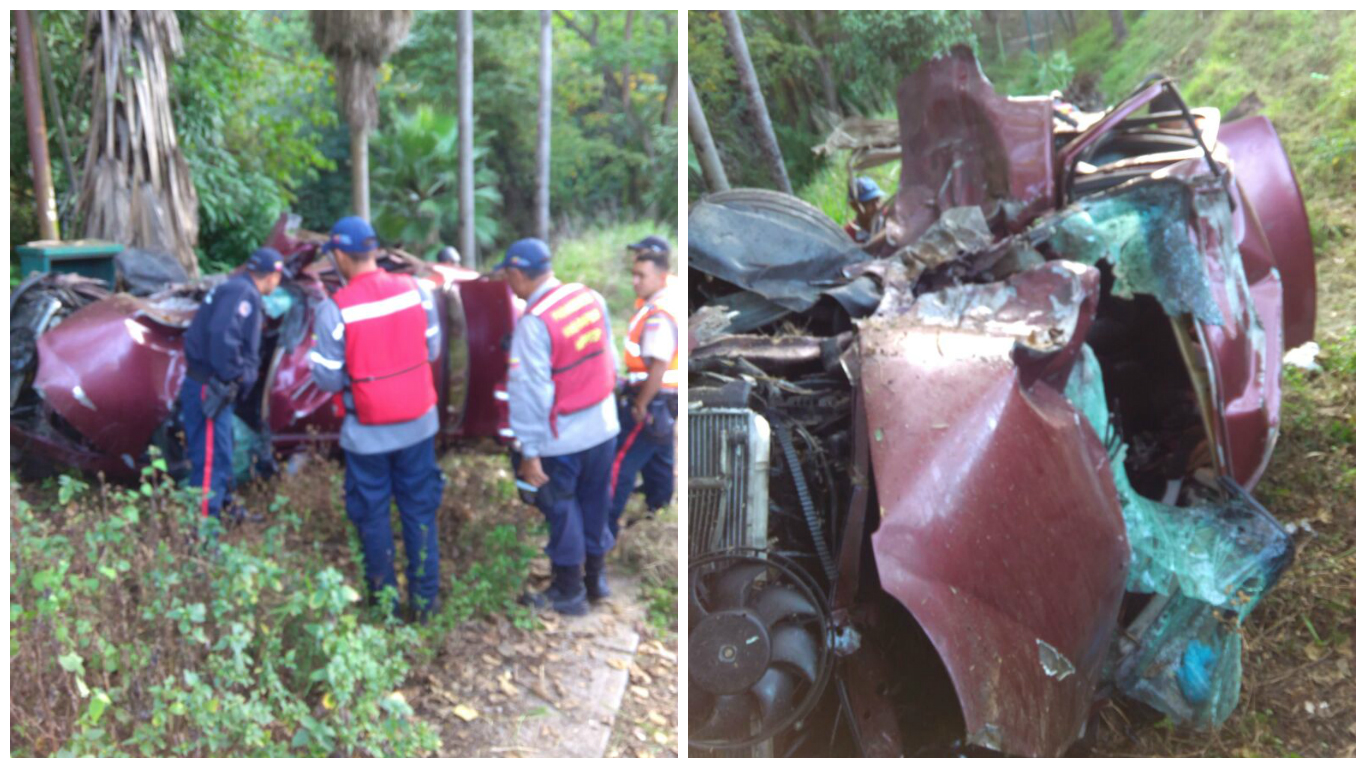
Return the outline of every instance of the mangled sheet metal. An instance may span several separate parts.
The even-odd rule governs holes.
[[[823,213],[800,201],[763,190],[740,189],[708,196],[694,203],[689,211],[689,261],[690,268],[740,287],[791,313],[809,310],[823,296],[829,296],[854,317],[866,316],[875,308],[881,294],[874,280],[856,275],[858,265],[870,259]],[[747,328],[735,327],[728,330],[737,333]]]
[[[1113,649],[1107,674],[1126,693],[1183,722],[1214,725],[1224,721],[1237,701],[1241,670],[1238,625],[1289,563],[1293,547],[1280,525],[1231,478],[1212,488],[1191,488],[1180,505],[1145,498],[1131,485],[1125,468],[1126,444],[1106,452],[1113,431],[1099,362],[1083,342],[1100,294],[1099,263],[1109,266],[1115,297],[1152,296],[1171,318],[1192,317],[1206,345],[1216,331],[1224,343],[1242,342],[1255,354],[1265,344],[1234,243],[1228,198],[1214,180],[1173,178],[1132,183],[1063,210],[1017,238],[1016,250],[1040,249],[1058,259],[1020,272],[1003,282],[945,288],[916,297],[889,292],[877,315],[859,325],[862,376],[883,524],[873,539],[882,585],[911,611],[935,643],[957,687],[970,740],[981,746],[1024,754],[1056,754],[1074,738],[1101,673],[1123,591],[1155,595],[1152,613],[1127,647]],[[973,562],[1005,563],[1012,578],[982,578]],[[1081,618],[1059,607],[1085,607]],[[1064,668],[1074,687],[1060,688]],[[1054,572],[1065,561],[1067,577]]]
[[[996,94],[969,48],[961,46],[908,76],[899,86],[897,100],[902,152],[901,176],[896,198],[896,218],[906,241],[914,240],[949,209],[969,205],[981,206],[988,219],[1012,228],[1022,226],[1054,205],[1053,101],[1049,98],[1011,98]]]
[[[1202,493],[1206,500],[1179,506],[1142,497],[1130,484],[1124,464],[1127,446],[1120,445],[1111,459],[1111,469],[1124,517],[1131,552],[1126,590],[1156,596],[1143,615],[1131,625],[1113,648],[1111,676],[1124,693],[1164,712],[1176,721],[1214,727],[1224,721],[1237,704],[1241,679],[1241,636],[1237,627],[1291,562],[1294,546],[1278,522],[1233,481]],[[1089,347],[1085,347],[1074,367],[1065,394],[1100,435],[1109,430],[1109,415],[1100,366]]]
[[[1100,274],[1095,269],[1055,261],[998,283],[947,289],[908,304],[889,297],[877,315],[859,324],[862,379],[882,522],[872,541],[882,587],[903,603],[929,635],[954,680],[971,744],[1016,754],[1057,755],[1074,741],[1088,714],[1117,619],[1128,560],[1124,526],[1104,445],[1062,393],[1095,309]]]
[[[1244,488],[1253,485],[1264,470],[1275,441],[1279,420],[1280,345],[1278,305],[1262,309],[1272,313],[1270,338],[1244,271],[1229,194],[1218,180],[1205,174],[1186,179],[1174,172],[1167,177],[1136,180],[1105,194],[1086,198],[1036,226],[1030,239],[1042,239],[1055,255],[1085,263],[1109,262],[1115,277],[1114,295],[1125,299],[1141,294],[1156,298],[1171,318],[1191,317],[1206,360],[1201,363],[1211,391],[1201,393],[1218,414],[1208,414],[1219,471],[1232,475]],[[1274,271],[1264,276],[1264,284],[1276,293],[1280,289]],[[1197,170],[1202,166],[1194,160],[1178,170]]]
[[[183,333],[208,292],[225,274],[173,286],[147,297],[93,290],[74,275],[53,275],[28,281],[16,291],[11,305],[12,443],[17,453],[43,456],[51,461],[130,480],[148,459],[148,445],[156,445],[164,455],[178,454],[176,401],[185,373]],[[311,330],[319,304],[342,283],[319,250],[323,237],[288,230],[288,217],[283,214],[268,242],[286,257],[286,279],[275,292],[265,298],[261,369],[254,392],[245,394],[237,410],[238,468],[269,461],[272,453],[337,440],[343,414],[336,394],[319,389],[311,378],[308,356],[313,344]],[[400,253],[384,253],[379,259],[383,268],[421,276],[433,286],[446,345],[432,369],[438,390],[441,439],[500,435],[506,428],[506,405],[498,402],[494,391],[507,373],[504,343],[520,310],[504,282],[487,280],[469,269],[424,263]]]
[[[902,176],[896,200],[897,248],[861,259],[836,242],[835,224],[767,199],[764,216],[828,244],[830,250],[789,252],[738,217],[698,217],[690,222],[693,239],[735,240],[732,291],[701,292],[693,369],[702,381],[757,381],[765,392],[810,381],[821,391],[853,386],[857,428],[842,433],[837,415],[823,417],[829,439],[809,447],[814,468],[831,456],[850,479],[826,476],[832,521],[868,519],[878,592],[858,577],[866,540],[842,541],[835,624],[864,638],[844,677],[852,738],[864,753],[920,749],[959,751],[964,743],[1013,754],[1059,755],[1080,737],[1099,697],[1121,694],[1152,706],[1178,723],[1214,728],[1237,706],[1241,682],[1241,625],[1291,562],[1290,536],[1250,494],[1267,465],[1279,428],[1281,357],[1287,339],[1306,339],[1313,331],[1313,255],[1302,200],[1275,131],[1262,119],[1222,123],[1216,110],[1187,108],[1171,80],[1155,76],[1108,113],[1083,114],[1050,98],[1013,99],[995,95],[966,50],[957,50],[905,78],[898,95]],[[956,744],[907,724],[925,711],[895,692],[934,679],[937,703],[956,700],[962,716]],[[876,286],[876,313],[849,311],[842,323],[818,314],[830,292],[860,279]],[[809,551],[824,525],[807,515],[805,527],[770,528],[771,548]],[[743,401],[778,422],[804,412],[765,394]],[[865,685],[867,669],[894,669],[888,686]],[[852,130],[834,134],[832,142],[872,147]],[[726,280],[704,253],[702,280]],[[863,484],[871,457],[875,504]],[[775,466],[802,466],[786,454]]]

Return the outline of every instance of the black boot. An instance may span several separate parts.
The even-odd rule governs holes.
[[[585,564],[585,584],[588,601],[596,602],[609,597],[611,593],[604,572],[605,564],[603,555],[588,555]]]
[[[577,616],[586,615],[588,611],[587,596],[581,566],[553,566],[554,578],[551,585],[544,591],[524,594],[521,602],[539,610],[549,606],[561,614]]]

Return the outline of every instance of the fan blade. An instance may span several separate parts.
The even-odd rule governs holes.
[[[710,716],[702,726],[692,731],[690,735],[694,738],[712,740],[731,738],[743,738],[749,735],[753,708],[745,694],[719,696],[716,700]]]
[[[800,592],[788,586],[774,585],[761,590],[751,602],[750,607],[754,609],[764,621],[767,628],[771,629],[778,621],[791,616],[815,616],[819,615],[816,607]]]
[[[690,685],[688,705],[689,713],[689,723],[700,723],[706,720],[715,706],[715,695],[698,686]]]
[[[710,607],[715,611],[740,609],[745,606],[753,582],[767,571],[766,565],[754,563],[745,563],[734,567],[723,573],[718,580],[716,587],[711,594],[715,596],[715,601]]]
[[[698,592],[701,587],[701,580],[696,572],[690,570],[689,575],[688,595],[689,615],[689,626],[690,630],[703,618],[707,616],[708,612],[703,606],[703,602]]]
[[[787,625],[781,627],[771,635],[771,646],[770,663],[783,663],[800,672],[808,683],[815,683],[817,667],[817,645],[812,633],[798,626]]]
[[[765,729],[790,714],[793,704],[794,683],[791,675],[785,671],[777,668],[770,668],[749,691],[758,701],[761,719],[761,728]]]

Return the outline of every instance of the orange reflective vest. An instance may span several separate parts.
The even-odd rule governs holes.
[[[635,301],[637,310],[630,322],[624,347],[628,384],[638,387],[648,379],[648,367],[641,355],[641,341],[648,322],[653,318],[663,316],[676,330],[678,326],[677,317],[672,309],[676,295],[677,280],[671,274],[667,279],[666,286],[648,302],[639,298]],[[664,375],[661,390],[676,391],[678,386],[678,346],[676,343],[673,357]]]

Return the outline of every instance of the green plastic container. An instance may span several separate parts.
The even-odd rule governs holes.
[[[115,256],[124,249],[124,245],[98,240],[80,240],[76,241],[35,241],[15,248],[20,260],[21,272],[24,277],[35,272],[54,272],[75,273],[106,281],[111,289],[116,285],[116,265]]]

